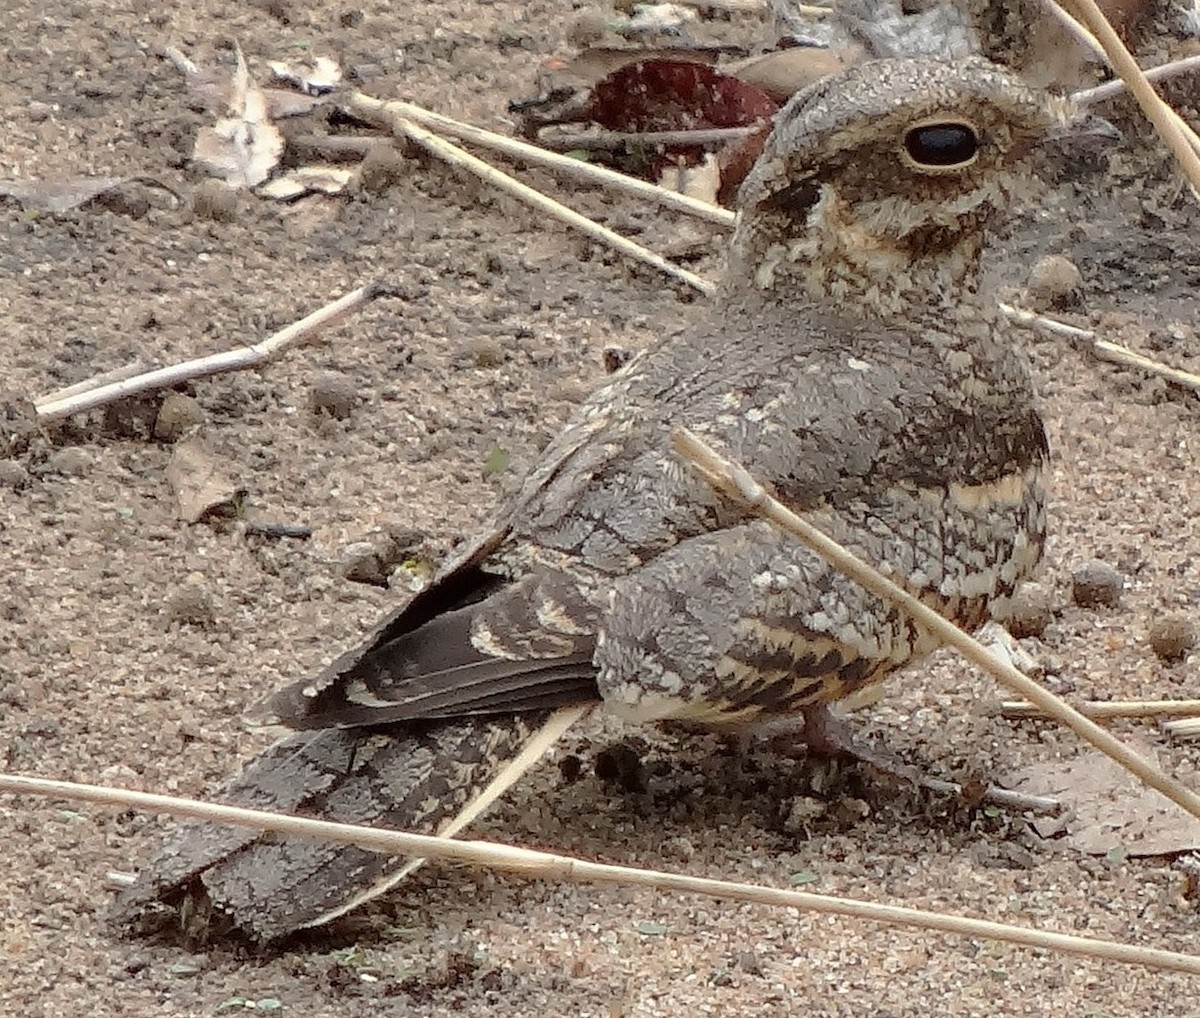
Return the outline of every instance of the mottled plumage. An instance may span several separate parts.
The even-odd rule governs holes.
[[[672,720],[721,725],[796,716],[877,682],[935,648],[927,633],[776,529],[723,500],[670,449],[670,432],[683,424],[747,466],[776,496],[962,625],[976,628],[1038,563],[1044,536],[1042,473],[1047,449],[1027,370],[977,289],[978,256],[986,234],[1028,184],[1027,158],[1042,136],[1068,127],[1067,110],[983,62],[877,61],[822,82],[789,103],[747,183],[722,290],[692,328],[638,356],[587,401],[496,521],[444,565],[432,584],[318,678],[283,690],[270,704],[278,721],[303,731],[272,749],[227,790],[229,797],[331,816],[331,788],[363,809],[354,818],[440,830],[556,708],[596,702],[635,722]],[[250,836],[193,828],[148,868],[124,901],[126,917],[159,900],[205,900],[231,924],[265,940],[337,915],[397,868],[397,862],[338,847],[258,843]],[[360,775],[359,742],[384,763]]]

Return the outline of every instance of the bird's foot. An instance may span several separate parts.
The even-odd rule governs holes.
[[[772,750],[791,757],[801,745],[806,755],[863,762],[885,775],[941,796],[952,796],[971,806],[985,802],[1040,813],[1057,813],[1060,807],[1056,800],[1024,794],[975,781],[963,785],[933,777],[907,763],[887,747],[865,745],[855,737],[854,728],[845,717],[835,714],[823,705],[805,710],[803,726],[768,734]]]
[[[866,745],[856,738],[854,728],[846,718],[835,714],[823,705],[805,709],[803,725],[788,732],[775,734],[771,738],[772,749],[785,755],[793,755],[798,747],[803,746],[806,755],[863,762],[885,774],[919,786],[923,779],[922,774],[886,747]]]

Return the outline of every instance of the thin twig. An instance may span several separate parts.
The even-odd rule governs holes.
[[[1106,83],[1072,93],[1071,98],[1073,102],[1085,106],[1094,104],[1114,97],[1128,90],[1125,81],[1118,78]],[[1172,61],[1142,71],[1148,81],[1155,82],[1193,71],[1200,71],[1200,56],[1192,56]]]
[[[434,131],[494,150],[507,156],[545,167],[553,172],[590,183],[602,184],[671,209],[702,218],[721,226],[731,226],[734,220],[733,212],[610,169],[570,158],[529,143],[458,121],[407,102],[395,100],[385,102],[356,92],[345,105],[348,112],[361,119],[394,130],[397,119],[408,120]]]
[[[197,75],[201,69],[180,50],[173,46],[168,46],[163,51],[163,57],[173,64],[177,69],[186,76]]]
[[[766,12],[769,6],[768,0],[677,0],[682,6],[715,10],[730,13],[757,14]],[[819,18],[827,16],[832,13],[832,6],[792,3],[789,8],[796,13]]]
[[[396,115],[392,120],[392,130],[403,134],[427,151],[453,166],[471,173],[488,183],[533,207],[564,222],[590,237],[635,260],[651,266],[706,295],[715,293],[715,285],[694,273],[681,268],[646,248],[589,219],[404,117]]]
[[[279,539],[288,539],[303,540],[313,537],[313,527],[306,525],[277,522],[247,521],[244,525],[244,533],[248,535]]]
[[[1022,927],[906,907],[632,867],[596,863],[572,857],[482,841],[466,841],[308,819],[174,797],[92,785],[0,774],[0,792],[52,797],[182,816],[341,844],[351,844],[390,855],[411,855],[501,869],[529,878],[644,887],[820,913],[993,940],[1153,968],[1200,974],[1200,956]]]
[[[1027,309],[1019,308],[1004,302],[997,302],[997,306],[1003,315],[1018,326],[1037,329],[1051,335],[1068,339],[1089,346],[1098,341],[1095,331],[1082,328],[1039,314]]]
[[[1176,738],[1192,738],[1200,736],[1200,718],[1187,718],[1163,723],[1159,727],[1164,733]]]
[[[1043,6],[1052,17],[1079,43],[1102,61],[1106,59],[1106,55],[1101,44],[1091,31],[1055,0],[1042,0]]]
[[[1161,700],[1157,701],[1089,701],[1076,705],[1079,712],[1093,719],[1180,717],[1200,716],[1200,700]],[[1046,717],[1039,707],[1026,701],[1003,701],[1001,705],[1001,716],[1014,719]]]
[[[42,396],[38,402],[45,403],[57,402],[114,382],[122,381],[146,371],[146,364],[139,359],[130,363],[99,374]]]
[[[576,150],[597,151],[618,151],[630,148],[653,148],[659,146],[696,146],[719,145],[742,140],[760,130],[761,126],[641,132],[623,132],[598,129],[584,132],[570,132],[558,130],[544,131],[537,138],[545,147],[559,152]]]
[[[771,497],[743,467],[725,458],[686,428],[677,428],[673,436],[674,448],[718,491],[723,492],[795,536],[832,565],[875,594],[903,610],[911,618],[1005,686],[1017,692],[1132,773],[1145,784],[1161,792],[1194,817],[1200,819],[1200,796],[1135,752],[1117,738],[1009,664],[1002,661],[987,648]]]
[[[48,422],[142,393],[175,385],[188,380],[261,365],[279,356],[290,346],[311,336],[319,330],[336,324],[349,314],[377,298],[391,292],[387,286],[377,283],[362,287],[336,300],[258,343],[161,368],[115,382],[91,387],[90,379],[85,390],[65,397],[52,394],[37,401],[36,408],[39,421]]]
[[[1062,803],[1058,800],[1050,797],[1033,795],[1009,789],[988,785],[973,801],[993,803],[1007,808],[1045,814],[1056,814],[1062,811]],[[920,786],[936,793],[962,798],[967,794],[961,785],[953,782],[927,777],[921,777]]]
[[[998,301],[999,310],[1015,324],[1040,330],[1049,334],[1066,338],[1083,346],[1100,359],[1124,366],[1137,368],[1149,374],[1160,377],[1173,384],[1200,392],[1200,375],[1171,367],[1116,343],[1099,339],[1093,331],[1070,325],[1025,309],[1020,309]]]

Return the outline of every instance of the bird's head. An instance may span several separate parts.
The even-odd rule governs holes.
[[[923,295],[925,303],[940,304],[974,288],[981,242],[1032,189],[1031,158],[1041,144],[1075,129],[1077,118],[1069,103],[1029,87],[1012,74],[979,58],[952,61],[888,59],[864,63],[798,93],[778,114],[774,130],[740,192],[740,213],[731,248],[729,277],[784,299],[804,297],[831,299],[882,313],[901,310]]]

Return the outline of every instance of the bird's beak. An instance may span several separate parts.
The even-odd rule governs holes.
[[[1062,127],[1051,131],[1050,140],[1061,144],[1064,149],[1075,151],[1103,152],[1122,140],[1123,136],[1120,130],[1108,120],[1090,111],[1084,107],[1079,107]]]

